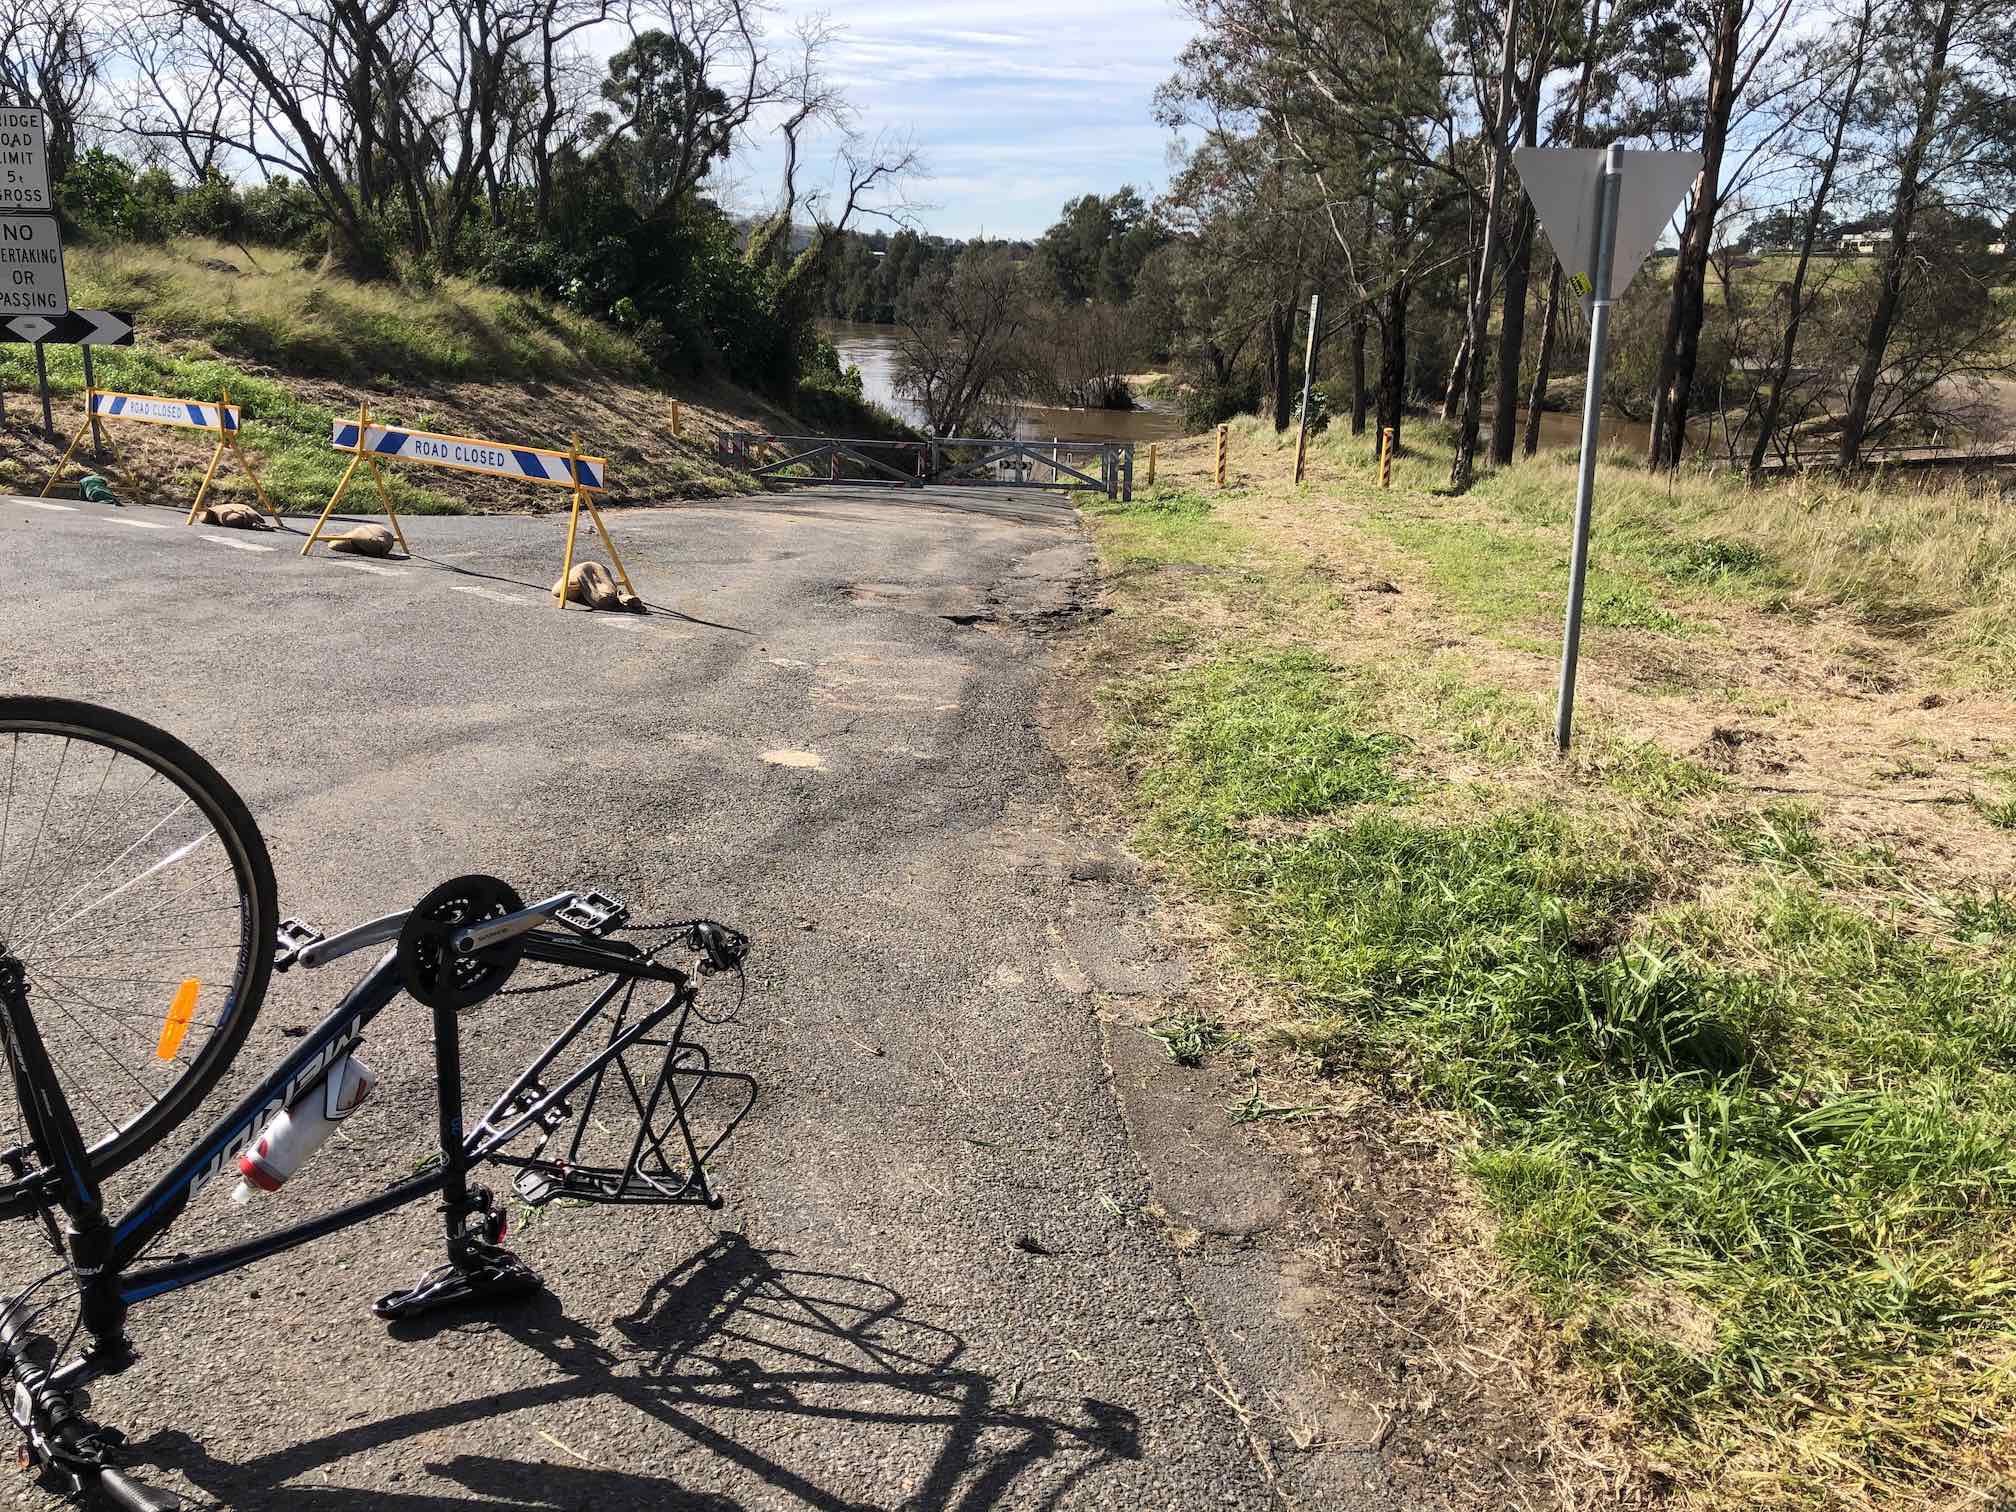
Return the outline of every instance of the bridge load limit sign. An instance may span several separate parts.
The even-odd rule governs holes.
[[[53,211],[47,166],[45,121],[41,111],[0,107],[0,214],[21,214]]]
[[[19,216],[0,214],[0,317],[22,315],[63,315],[70,309],[58,221],[52,216]]]

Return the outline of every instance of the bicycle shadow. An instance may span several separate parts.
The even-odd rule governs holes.
[[[1138,1418],[1127,1408],[1085,1397],[1068,1412],[1046,1413],[1001,1392],[997,1378],[960,1363],[966,1342],[952,1331],[909,1314],[900,1292],[865,1278],[779,1267],[783,1253],[758,1250],[737,1234],[724,1234],[647,1289],[635,1310],[612,1322],[620,1344],[567,1318],[551,1293],[506,1313],[470,1315],[404,1335],[411,1340],[447,1332],[503,1332],[559,1368],[560,1378],[345,1427],[304,1443],[237,1461],[215,1459],[186,1434],[165,1431],[133,1445],[140,1458],[185,1470],[193,1485],[230,1508],[284,1507],[297,1512],[467,1512],[471,1506],[517,1507],[542,1512],[737,1512],[745,1504],[717,1488],[742,1482],[766,1488],[762,1505],[793,1504],[835,1512],[979,1512],[1010,1505],[1054,1508],[1101,1466],[1141,1458]],[[555,1452],[535,1462],[465,1452],[424,1466],[427,1474],[460,1487],[458,1493],[303,1484],[319,1468],[426,1434],[503,1415],[593,1402],[643,1413],[680,1440],[639,1445],[636,1462],[674,1461],[673,1470],[612,1467],[540,1430]],[[837,1473],[820,1465],[843,1439],[853,1485],[827,1484]],[[695,1450],[721,1461],[697,1475],[678,1470]],[[1068,1469],[1043,1473],[1041,1488],[1026,1483],[1053,1460],[1069,1460]]]

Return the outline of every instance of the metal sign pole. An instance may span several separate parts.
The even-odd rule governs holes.
[[[1586,383],[1569,593],[1557,710],[1556,742],[1563,754],[1570,746],[1593,499],[1597,447],[1600,424],[1601,390],[1612,297],[1612,274],[1624,149],[1614,144],[1608,150],[1598,188],[1590,349]]]
[[[1314,292],[1311,297],[1309,316],[1309,327],[1305,352],[1305,369],[1295,467],[1295,484],[1300,485],[1304,480],[1306,461],[1306,447],[1312,379],[1320,317],[1321,292]]]
[[[95,378],[91,345],[85,344],[80,346],[86,389],[86,401],[90,414],[90,422],[93,440],[92,458],[94,465],[103,465],[103,436],[95,407],[91,403],[91,396],[95,390]]]
[[[44,420],[44,430],[53,441],[57,436],[54,424],[45,354],[42,342],[37,341],[34,346],[38,383]]]

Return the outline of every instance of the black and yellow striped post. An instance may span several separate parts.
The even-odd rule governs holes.
[[[1380,480],[1379,485],[1381,489],[1389,489],[1391,482],[1392,460],[1394,430],[1390,426],[1381,429],[1380,464],[1379,468]]]
[[[1155,485],[1157,468],[1157,444],[1150,442],[1148,453],[1146,476],[1146,486],[1151,488]]]
[[[1229,427],[1223,423],[1217,427],[1216,438],[1216,484],[1221,489],[1226,488],[1228,472]]]

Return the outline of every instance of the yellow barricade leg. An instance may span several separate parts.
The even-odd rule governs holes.
[[[260,506],[269,517],[277,521],[281,520],[281,515],[264,491],[263,484],[248,456],[234,439],[233,452],[239,463],[253,483]]]
[[[583,496],[578,486],[574,492],[569,525],[563,559],[563,569],[556,590],[556,602],[564,611],[575,548],[579,514]]]
[[[317,542],[331,514],[349,486],[353,475],[362,459],[361,454],[353,456],[340,480],[337,488],[318,519],[299,555],[306,557]]]
[[[227,445],[222,439],[218,441],[194,502],[184,524],[193,525],[196,521]]]
[[[624,590],[633,597],[637,595],[612,539],[592,498],[583,494],[582,499],[587,505],[594,525],[600,535]]]
[[[404,535],[378,462],[373,457],[369,462],[370,471],[385,513],[403,552],[410,557],[412,553]]]
[[[47,498],[51,489],[67,467],[91,424],[87,406],[87,418],[71,441],[56,469],[45,483],[38,497]]]

